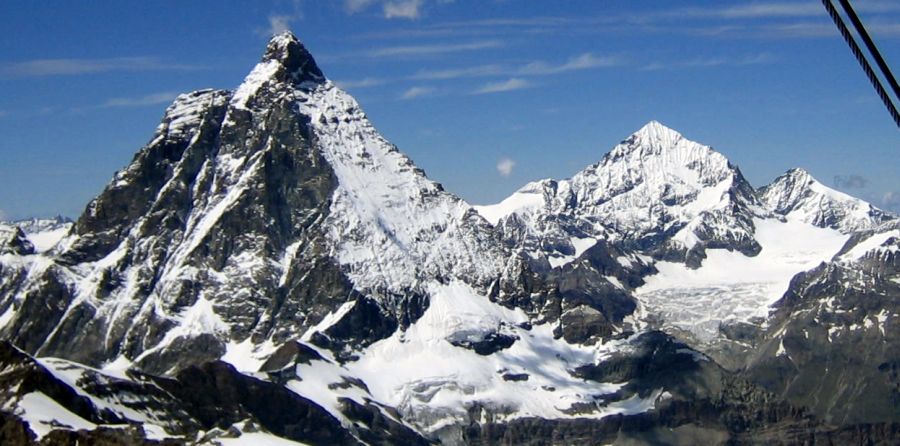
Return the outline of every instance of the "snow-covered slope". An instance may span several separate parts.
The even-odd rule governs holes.
[[[815,267],[831,258],[850,237],[832,229],[815,227],[798,221],[781,222],[775,219],[757,219],[753,221],[756,229],[754,236],[761,247],[760,254],[751,257],[738,252],[722,249],[708,250],[706,260],[700,268],[692,269],[682,263],[661,261],[654,265],[659,272],[646,278],[646,284],[636,290],[636,296],[641,305],[642,316],[658,320],[663,327],[678,330],[682,335],[701,345],[721,338],[720,327],[725,324],[760,322],[767,318],[770,308],[787,290],[791,279],[797,274]]]
[[[870,229],[854,233],[833,259],[795,277],[783,298],[775,304],[775,312],[749,364],[750,375],[771,391],[791,401],[811,408],[821,416],[842,424],[887,421],[896,421],[898,376],[895,372],[900,343],[900,223],[891,221]]]
[[[49,256],[57,262],[45,271],[33,271],[0,306],[29,307],[29,295],[51,279],[65,288],[57,303],[59,310],[38,328],[20,311],[4,330],[30,340],[29,350],[60,356],[71,354],[75,327],[93,348],[71,358],[97,365],[119,359],[160,367],[169,349],[198,351],[211,360],[253,337],[252,345],[282,341],[317,325],[340,305],[372,299],[375,311],[386,313],[380,337],[419,316],[433,281],[464,280],[484,294],[505,268],[508,256],[490,228],[463,200],[445,192],[377,132],[354,100],[324,77],[305,48],[289,33],[272,38],[261,61],[234,92],[205,90],[179,96],[167,111],[152,140],[87,209],[70,233]],[[180,364],[171,364],[158,372],[175,372]]]
[[[350,431],[360,406],[428,434],[456,436],[474,419],[469,409],[480,406],[482,417],[500,420],[533,416],[563,419],[639,413],[653,407],[662,389],[597,400],[596,394],[615,393],[622,382],[588,382],[570,369],[600,360],[608,346],[569,346],[560,336],[557,323],[563,311],[572,326],[584,312],[604,331],[584,335],[595,343],[624,317],[618,308],[607,309],[606,296],[544,282],[504,245],[495,230],[463,200],[443,190],[377,132],[354,99],[326,79],[302,44],[288,32],[272,38],[261,61],[235,91],[203,90],[179,96],[167,110],[152,139],[88,206],[71,231],[51,251],[3,256],[3,292],[0,296],[0,334],[37,357],[58,357],[117,375],[130,368],[157,375],[177,376],[194,366],[221,359],[246,373],[256,373],[289,348],[315,352],[318,358],[278,369],[285,388],[324,409]],[[623,292],[598,278],[590,286],[608,286],[620,302]]]
[[[812,224],[819,227],[826,227],[839,230],[845,233],[873,228],[882,223],[896,217],[881,210],[862,200],[824,186],[803,169],[795,168],[778,177],[770,184],[760,189],[760,197],[767,208],[789,220],[794,220]]]
[[[760,249],[752,236],[754,229],[752,219],[758,206],[755,194],[738,169],[729,163],[726,158],[709,147],[690,141],[677,132],[653,120],[615,147],[598,162],[564,181],[546,180],[528,184],[498,205],[477,207],[486,218],[502,229],[509,243],[523,247],[530,253],[546,255],[553,267],[565,264],[584,250],[577,248],[599,238],[606,239],[657,258],[685,260],[695,266],[702,261],[704,249],[718,247],[733,249],[752,255]]]
[[[612,149],[598,162],[566,180],[543,180],[527,184],[499,204],[475,208],[501,231],[508,245],[524,250],[539,264],[546,257],[546,267],[559,268],[580,258],[597,240],[607,241],[627,254],[617,260],[624,269],[643,264],[643,283],[636,283],[635,296],[639,303],[639,318],[650,326],[661,327],[702,347],[722,340],[721,326],[739,323],[764,324],[772,304],[780,299],[794,276],[834,257],[853,232],[866,229],[895,218],[863,201],[825,187],[801,169],[794,169],[757,191],[723,155],[706,146],[687,140],[679,133],[653,121]]]
[[[202,90],[179,96],[168,109],[151,140],[91,204],[60,241],[29,241],[28,231],[0,224],[0,336],[16,345],[0,344],[1,421],[38,437],[100,435],[110,425],[135,441],[172,436],[195,442],[297,441],[315,444],[404,444],[517,443],[524,431],[536,442],[604,443],[624,439],[718,439],[770,430],[764,419],[794,433],[794,421],[810,425],[803,413],[761,394],[753,385],[735,379],[709,357],[655,328],[705,341],[713,337],[721,322],[756,321],[795,275],[840,252],[854,265],[894,257],[893,233],[862,234],[768,208],[726,157],[653,121],[625,140],[597,163],[567,180],[533,182],[500,204],[476,210],[435,183],[378,133],[354,99],[328,81],[304,46],[289,32],[271,39],[262,59],[235,91]],[[782,192],[788,202],[810,201],[808,194]],[[803,203],[787,206],[810,215]]]

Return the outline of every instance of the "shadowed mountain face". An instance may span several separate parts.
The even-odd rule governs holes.
[[[895,217],[823,186],[801,170],[793,170],[757,191],[723,155],[653,121],[571,179],[532,182],[498,205],[473,208],[432,181],[374,129],[355,100],[327,79],[303,45],[289,32],[271,39],[260,62],[234,91],[203,90],[178,96],[149,141],[73,224],[0,223],[0,331],[4,375],[2,442],[58,441],[205,442],[231,438],[264,443],[282,438],[313,444],[493,444],[739,442],[762,438],[774,442],[886,440],[896,435],[896,339],[890,335],[896,316]]]

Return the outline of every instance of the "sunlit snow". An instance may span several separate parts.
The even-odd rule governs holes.
[[[712,341],[717,335],[719,324],[726,321],[747,321],[755,317],[765,317],[771,304],[778,300],[787,289],[791,278],[798,273],[812,268],[829,259],[839,250],[849,237],[835,230],[819,228],[799,221],[780,222],[774,219],[755,219],[756,237],[763,250],[753,258],[735,251],[716,249],[707,250],[707,257],[699,269],[690,269],[683,263],[659,262],[655,265],[659,273],[647,278],[645,284],[636,293],[644,314],[661,318],[666,325],[690,332],[702,342]]]

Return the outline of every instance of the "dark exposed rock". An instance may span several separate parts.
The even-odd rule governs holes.
[[[210,334],[202,334],[198,336],[189,337],[185,336],[176,338],[164,349],[155,351],[143,357],[135,366],[150,374],[165,375],[194,364],[200,364],[218,359],[226,353],[225,345],[221,340]]]
[[[34,444],[35,436],[27,427],[26,423],[17,416],[4,412],[0,411],[0,444],[14,446],[26,446]]]
[[[181,440],[171,439],[159,441],[147,439],[144,430],[138,425],[113,428],[102,426],[90,431],[82,430],[75,431],[67,430],[53,430],[39,442],[40,446],[159,446],[180,446],[186,443]]]
[[[279,385],[255,379],[241,374],[228,364],[217,361],[187,368],[178,373],[176,380],[157,378],[156,383],[183,402],[185,410],[202,423],[205,429],[216,427],[227,428],[233,424],[248,418],[256,419],[261,426],[270,432],[288,439],[316,444],[355,444],[353,437],[342,428],[340,422],[319,406]]]
[[[341,411],[351,420],[358,422],[370,427],[370,429],[361,429],[359,433],[360,439],[368,444],[375,445],[409,445],[420,446],[433,444],[408,427],[394,420],[399,419],[399,415],[388,408],[378,406],[372,402],[367,402],[364,406],[348,398],[340,398]],[[385,409],[392,413],[392,417],[385,416]]]
[[[512,382],[527,381],[529,378],[529,374],[525,373],[503,373],[502,378],[506,381],[514,381]]]
[[[448,342],[455,346],[472,350],[481,355],[489,355],[510,347],[519,339],[515,336],[495,331],[481,332],[483,331],[460,331],[447,338]]]
[[[72,291],[59,277],[60,273],[57,268],[51,267],[45,273],[38,286],[27,291],[23,300],[19,302],[15,323],[3,327],[3,337],[11,342],[27,351],[32,352],[36,351],[52,332],[62,317],[68,304],[72,298]]]
[[[822,418],[837,425],[879,422],[900,422],[900,379],[891,366],[900,355],[900,332],[897,315],[900,311],[900,284],[894,279],[900,275],[900,260],[895,253],[880,257],[864,258],[852,264],[828,263],[795,277],[783,298],[776,304],[777,308],[758,350],[750,362],[748,376],[769,390],[799,405],[807,406]]]
[[[338,354],[339,359],[352,359],[352,350],[363,348],[394,333],[401,325],[406,326],[412,321],[418,319],[427,307],[427,297],[414,295],[412,297],[399,299],[402,303],[396,307],[397,312],[393,312],[388,308],[372,299],[365,297],[358,298],[341,318],[322,332],[316,332],[311,341],[314,345],[331,350]]]
[[[287,367],[294,366],[298,364],[311,364],[312,361],[324,360],[320,354],[312,348],[298,341],[289,341],[277,349],[262,365],[259,371],[266,372],[274,372],[279,371]]]
[[[26,237],[25,233],[18,227],[10,227],[0,223],[0,254],[29,255],[34,253],[34,246]]]
[[[423,437],[400,421],[401,417],[394,409],[372,403],[361,405],[349,400],[341,401],[341,407],[356,424],[349,430],[325,409],[279,384],[260,380],[240,373],[228,364],[216,361],[182,369],[175,378],[158,377],[139,372],[128,372],[129,380],[109,377],[70,362],[57,362],[54,366],[67,376],[79,376],[76,389],[56,377],[54,373],[26,354],[4,342],[0,347],[0,366],[5,372],[0,378],[0,398],[10,403],[31,392],[40,392],[74,414],[101,426],[91,431],[74,431],[62,428],[44,438],[40,444],[179,444],[188,440],[156,442],[147,440],[136,422],[106,408],[110,402],[126,407],[134,413],[144,414],[171,434],[193,438],[200,431],[210,432],[218,430],[227,434],[242,422],[244,427],[232,435],[260,430],[285,438],[312,444],[359,444],[355,436],[370,444],[429,444]],[[1,411],[0,439],[3,444],[31,444],[32,435],[15,416]],[[343,386],[356,386],[368,393],[365,383],[346,377]]]

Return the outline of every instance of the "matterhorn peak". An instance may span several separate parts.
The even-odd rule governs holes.
[[[324,75],[317,65],[313,57],[305,47],[293,33],[288,30],[273,36],[268,43],[264,54],[261,63],[275,61],[285,69],[280,74],[286,77],[279,80],[291,80],[295,82],[299,82],[311,80],[320,81],[324,79]]]
[[[235,91],[230,104],[236,108],[246,108],[260,89],[281,86],[305,88],[304,86],[314,88],[325,81],[324,75],[317,65],[313,57],[295,35],[288,30],[272,37],[268,43],[263,57],[241,84]]]

